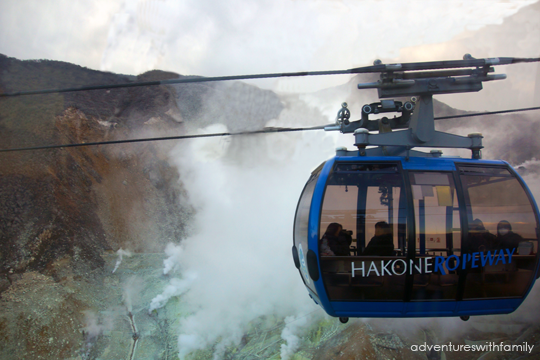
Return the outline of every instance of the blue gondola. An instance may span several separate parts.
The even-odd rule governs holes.
[[[387,82],[387,71],[380,82],[368,85],[379,89],[379,97],[418,95],[413,101],[405,103],[389,100],[364,106],[361,121],[348,122],[349,113],[345,103],[338,114],[337,125],[328,129],[354,133],[357,150],[338,149],[336,156],[322,164],[313,171],[299,199],[294,225],[293,259],[311,298],[329,314],[346,322],[349,317],[426,317],[459,316],[465,320],[472,315],[505,314],[517,309],[530,291],[538,275],[539,212],[533,196],[520,176],[506,161],[481,160],[481,134],[462,137],[435,131],[433,123],[432,94],[480,90],[483,79],[476,74],[480,87],[473,81],[456,81],[468,85],[457,89],[450,80],[455,74],[430,73],[420,80],[403,87]],[[410,150],[414,147],[438,147],[469,148],[473,158],[443,157],[437,149],[427,153]],[[383,112],[402,112],[401,118],[369,120],[368,115]],[[392,65],[391,75],[395,76],[396,65]],[[371,134],[369,130],[379,130],[379,134]]]

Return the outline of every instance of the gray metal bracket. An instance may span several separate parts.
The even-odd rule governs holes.
[[[392,132],[375,134],[370,134],[367,129],[357,129],[354,134],[355,138],[355,145],[359,150],[364,149],[368,146],[379,146],[402,147],[410,149],[414,147],[441,148],[466,148],[472,151],[472,158],[477,159],[481,159],[482,140],[483,136],[477,133],[471,134],[466,137],[438,131],[434,131],[430,140],[422,142],[418,140],[414,134],[413,129],[404,130]]]
[[[362,110],[362,120],[349,122],[350,113],[345,102],[337,118],[336,125],[325,128],[325,130],[338,130],[344,133],[354,133],[355,143],[361,155],[366,153],[366,146],[382,146],[382,154],[389,154],[403,153],[404,148],[408,154],[413,147],[444,148],[464,148],[472,150],[472,158],[481,159],[482,139],[482,134],[471,134],[467,137],[436,131],[434,125],[433,94],[442,94],[480,91],[482,87],[482,82],[507,78],[505,74],[487,75],[493,71],[492,63],[486,61],[486,66],[479,66],[473,69],[427,71],[415,71],[423,69],[403,69],[400,64],[387,65],[386,70],[381,72],[381,79],[374,83],[358,84],[359,89],[377,88],[380,99],[397,96],[414,96],[413,101],[404,104],[391,100],[383,100],[379,103],[365,105]],[[384,117],[375,121],[368,120],[368,114],[382,112],[402,112],[402,117],[391,119]],[[464,61],[471,60],[470,55],[464,55]],[[379,134],[370,134],[369,131],[379,131]],[[392,131],[404,128],[408,130]],[[406,72],[406,70],[416,70],[413,72]],[[375,107],[378,111],[371,111]],[[380,61],[375,63],[380,66]]]

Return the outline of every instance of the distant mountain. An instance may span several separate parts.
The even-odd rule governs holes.
[[[127,247],[135,251],[154,251],[153,246],[181,240],[186,219],[191,210],[181,204],[179,198],[183,191],[177,170],[167,162],[167,153],[176,142],[159,143],[149,143],[0,153],[0,233],[3,240],[0,244],[0,290],[5,289],[14,273],[22,273],[28,270],[45,271],[52,263],[66,256],[72,260],[77,256],[87,260],[84,264],[92,268],[103,263],[99,255],[103,250]],[[270,119],[278,116],[283,106],[275,94],[244,84],[235,82],[226,84],[203,84],[141,87],[0,98],[0,147],[4,149],[142,137],[186,134],[187,129],[203,127],[212,123],[224,123],[231,131],[260,129]],[[24,61],[0,55],[0,92],[73,87],[96,84],[111,84],[179,78],[178,74],[154,70],[135,77],[92,70],[64,62],[44,60]],[[158,239],[150,245],[144,241],[149,238]]]

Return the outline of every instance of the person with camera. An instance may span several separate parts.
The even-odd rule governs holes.
[[[350,256],[350,250],[351,252],[350,246],[352,243],[352,231],[341,228],[341,229],[338,235],[338,239],[337,243],[335,247],[336,248],[335,252],[337,251],[336,255],[345,256]]]
[[[321,249],[324,253],[325,245],[328,245],[333,255],[340,256],[350,256],[350,246],[352,242],[352,231],[348,231],[343,229],[342,225],[338,223],[330,223],[327,229],[321,240]]]

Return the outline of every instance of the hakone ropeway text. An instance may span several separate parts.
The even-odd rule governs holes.
[[[515,248],[512,249],[503,249],[494,251],[493,254],[489,250],[487,253],[477,252],[470,254],[462,254],[461,256],[451,255],[446,258],[441,256],[417,258],[416,260],[410,259],[408,263],[403,259],[380,260],[380,269],[376,266],[375,261],[370,261],[369,268],[366,269],[366,265],[363,260],[360,267],[355,266],[355,262],[351,262],[352,268],[352,277],[355,277],[355,271],[361,272],[363,278],[371,274],[379,276],[390,275],[404,275],[408,271],[412,276],[414,269],[420,274],[425,274],[439,271],[442,275],[446,275],[446,270],[453,271],[461,266],[464,270],[469,263],[471,268],[485,267],[487,264],[492,265],[511,263],[513,253],[515,252]],[[451,264],[451,259],[455,259],[453,264]],[[505,252],[509,256],[506,260]],[[435,259],[434,263],[431,259]]]

